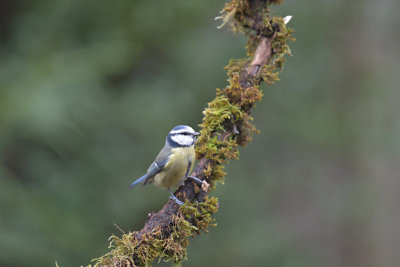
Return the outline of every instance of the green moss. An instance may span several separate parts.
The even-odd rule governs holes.
[[[205,170],[204,171],[205,176],[208,180],[210,184],[212,189],[215,189],[216,182],[220,182],[220,183],[224,184],[224,177],[226,174],[226,172],[224,172],[224,165],[220,164],[213,163],[209,162],[206,166]]]
[[[214,197],[209,197],[207,196],[203,202],[199,203],[191,203],[187,201],[180,209],[184,218],[184,222],[191,222],[191,233],[192,237],[195,233],[197,235],[203,232],[207,234],[209,226],[216,227],[215,219],[211,216],[216,213],[218,209],[218,199]]]
[[[100,258],[94,259],[95,267],[106,266],[148,266],[156,259],[177,263],[181,262],[187,258],[187,247],[189,244],[189,237],[193,237],[203,232],[207,233],[210,226],[216,226],[215,221],[211,216],[218,211],[218,200],[214,197],[205,197],[204,202],[198,203],[191,203],[187,201],[185,205],[181,206],[178,213],[172,216],[168,231],[166,229],[156,228],[150,233],[141,236],[140,241],[137,237],[137,232],[125,233],[121,238],[114,235],[110,236],[110,252]],[[166,231],[170,234],[165,235]]]
[[[200,125],[202,129],[198,144],[206,143],[205,142],[206,139],[213,136],[214,133],[225,130],[224,124],[231,123],[236,119],[234,118],[241,116],[241,111],[239,107],[230,103],[229,99],[226,97],[217,93],[217,97],[212,101],[208,103],[208,107],[203,111],[203,121]]]
[[[207,108],[203,111],[204,116],[203,121],[200,125],[202,129],[196,148],[198,158],[205,157],[210,160],[204,172],[213,189],[216,182],[222,181],[225,174],[222,164],[226,164],[229,160],[238,158],[238,146],[244,146],[252,140],[253,134],[258,132],[252,122],[253,118],[249,114],[250,109],[262,98],[262,93],[259,89],[260,80],[270,85],[279,80],[279,72],[283,67],[286,55],[292,55],[287,42],[291,39],[292,30],[287,29],[282,18],[270,16],[268,6],[270,4],[277,4],[282,1],[268,1],[262,6],[262,0],[251,6],[247,0],[233,0],[225,5],[221,17],[224,21],[223,26],[229,22],[235,32],[241,32],[249,37],[247,45],[247,58],[231,60],[225,68],[228,74],[229,85],[222,90],[218,89],[216,98],[208,104]],[[262,36],[271,36],[275,35],[271,44],[273,55],[269,63],[261,67],[253,81],[247,83],[255,85],[244,88],[240,82],[240,74],[250,63]],[[223,136],[224,132],[231,132],[228,137]],[[257,28],[257,32],[252,30]]]
[[[275,33],[275,36],[272,42],[272,47],[274,55],[274,57],[272,61],[273,65],[279,69],[280,70],[282,70],[285,60],[285,56],[290,55],[292,55],[290,48],[288,44],[289,41],[294,41],[296,40],[292,37],[293,31],[293,29],[287,28],[287,27],[284,23],[283,18],[279,17],[272,17],[271,21],[273,25],[277,25],[277,27],[280,30]]]
[[[202,124],[200,124],[201,130],[201,134],[196,146],[196,150],[198,157],[204,156],[208,159],[212,160],[219,164],[225,163],[227,159],[237,158],[238,154],[237,145],[231,137],[224,138],[220,135],[227,130],[227,126],[234,124],[242,115],[240,108],[236,105],[231,104],[229,100],[226,96],[218,95],[214,100],[209,103],[207,108],[203,112],[204,116]]]

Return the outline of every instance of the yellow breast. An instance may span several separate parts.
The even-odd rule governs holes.
[[[188,173],[189,175],[193,168],[195,159],[195,153],[194,148],[192,145],[191,147],[175,148],[171,149],[171,155],[168,162],[163,171],[155,175],[154,180],[154,184],[161,187],[168,188],[179,186],[183,181],[188,168],[189,164],[191,164],[190,169]]]

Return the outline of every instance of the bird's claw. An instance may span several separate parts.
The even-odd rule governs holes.
[[[203,184],[203,181],[200,179],[196,177],[192,176],[188,176],[188,178],[192,179],[192,180],[197,182],[201,184]]]
[[[173,200],[180,206],[181,206],[185,203],[181,201],[178,199],[178,198],[173,195],[172,194],[169,198]]]
[[[196,177],[192,176],[188,176],[188,178],[192,179],[192,180],[197,182],[201,184],[201,187],[203,191],[208,192],[209,186],[209,184],[204,180],[202,180]]]

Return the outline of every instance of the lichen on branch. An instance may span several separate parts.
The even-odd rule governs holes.
[[[228,85],[222,89],[217,89],[216,96],[207,106],[203,112],[204,117],[200,127],[201,136],[196,144],[196,152],[198,163],[192,174],[210,185],[210,189],[215,189],[217,183],[222,182],[225,175],[224,166],[232,159],[238,159],[239,155],[238,147],[246,145],[258,131],[253,123],[253,118],[250,114],[250,110],[262,97],[262,93],[259,87],[262,82],[271,84],[279,80],[278,73],[282,70],[285,60],[285,56],[292,54],[287,43],[291,38],[292,30],[287,28],[283,18],[271,16],[269,6],[273,4],[280,4],[282,0],[233,0],[226,4],[222,12],[223,26],[227,24],[231,26],[232,30],[248,37],[246,58],[231,60],[225,68],[228,75]],[[189,244],[189,238],[208,232],[209,227],[216,225],[212,215],[218,211],[218,200],[214,197],[208,197],[208,187],[200,187],[192,181],[187,180],[174,194],[185,201],[184,205],[179,207],[173,200],[168,201],[159,212],[149,214],[148,218],[143,228],[137,231],[126,233],[119,237],[113,235],[110,239],[110,252],[94,260],[94,266],[149,266],[155,259],[179,263],[187,259],[187,248]]]

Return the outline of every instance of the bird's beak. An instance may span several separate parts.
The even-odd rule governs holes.
[[[196,136],[200,135],[200,133],[198,132],[194,132],[193,135]]]

